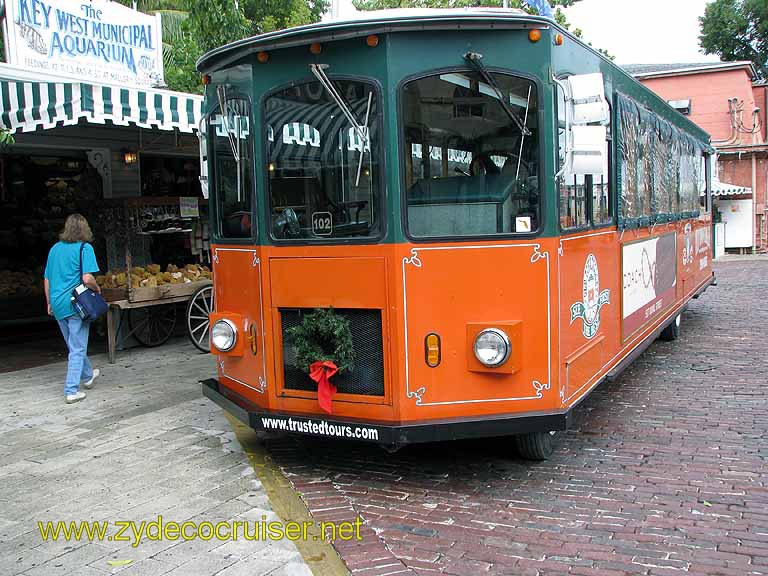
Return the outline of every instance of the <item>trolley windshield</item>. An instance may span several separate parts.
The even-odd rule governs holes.
[[[379,232],[379,168],[380,148],[377,126],[379,104],[373,84],[354,80],[330,79],[330,87],[316,80],[282,89],[265,100],[265,138],[267,142],[268,194],[270,204],[272,236],[276,239],[322,240],[332,238],[361,238],[377,236]]]
[[[454,237],[534,233],[540,224],[538,98],[535,84],[530,80],[506,74],[463,70],[436,74],[408,82],[403,88],[402,109],[405,138],[403,166],[406,191],[408,233],[414,237]]]

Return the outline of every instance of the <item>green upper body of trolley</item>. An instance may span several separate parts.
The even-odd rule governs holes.
[[[599,72],[604,76],[606,100],[611,104],[612,158],[620,158],[617,134],[616,95],[621,92],[692,138],[703,148],[708,147],[708,135],[603,56],[550,21],[513,11],[431,11],[427,14],[399,10],[395,16],[373,12],[368,20],[318,24],[285,30],[239,41],[206,54],[197,67],[211,79],[206,89],[205,113],[215,115],[225,101],[234,98],[232,107],[247,106],[249,139],[240,144],[230,141],[233,150],[251,173],[240,176],[242,188],[256,194],[249,209],[226,215],[230,223],[221,223],[215,162],[210,173],[214,242],[266,245],[284,242],[329,243],[395,243],[426,240],[524,238],[561,235],[556,175],[558,168],[557,78]],[[430,148],[425,140],[416,169],[406,159],[406,153],[418,154],[406,133],[408,93],[425,93],[432,89],[425,77],[455,84],[458,106],[453,106],[457,124],[485,113],[460,96],[473,90],[510,98],[508,107],[493,101],[495,123],[505,122],[503,129],[525,153],[493,156],[492,171],[508,174],[518,198],[536,198],[538,213],[528,220],[531,228],[508,226],[487,237],[470,229],[459,237],[419,229],[405,212],[421,202],[417,196],[405,198],[409,187],[438,203],[441,196],[462,195],[460,174],[472,175],[460,162],[448,164],[439,158],[426,161]],[[284,222],[275,199],[290,180],[290,169],[278,180],[269,172],[283,169],[272,161],[281,126],[270,126],[289,119],[274,102],[299,85],[323,92],[322,75],[338,90],[358,125],[342,120],[346,133],[340,137],[339,148],[349,153],[338,169],[350,189],[371,177],[377,195],[370,203],[338,201],[334,208],[343,211],[350,232],[340,237],[290,235],[292,221]],[[437,163],[457,174],[452,183],[424,191],[407,181],[406,171],[421,170],[422,189],[430,183],[428,163]],[[316,133],[299,121],[289,136],[304,140],[305,149],[312,151]],[[317,109],[326,117],[341,117],[344,111],[327,95],[325,106]],[[354,213],[371,229],[357,234]],[[614,226],[620,209],[614,192],[611,210]],[[361,142],[367,137],[370,150],[363,166]],[[617,169],[610,169],[610,187],[618,189]],[[485,192],[491,204],[499,190],[491,185]],[[535,43],[528,37],[531,29],[539,29],[542,37]],[[427,126],[422,129],[435,141],[441,133]],[[500,92],[485,81],[489,73]],[[309,51],[312,43],[320,46],[318,55]],[[320,78],[311,65],[323,65]],[[300,215],[304,229],[311,215]],[[484,71],[469,59],[474,53]],[[319,194],[309,186],[306,197]],[[289,206],[290,197],[277,203]],[[304,104],[295,100],[296,111]]]

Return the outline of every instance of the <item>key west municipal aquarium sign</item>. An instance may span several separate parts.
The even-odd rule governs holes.
[[[86,81],[146,87],[156,87],[164,84],[160,16],[144,14],[117,3],[105,0],[6,0],[7,45],[10,65],[58,76],[64,76]]]

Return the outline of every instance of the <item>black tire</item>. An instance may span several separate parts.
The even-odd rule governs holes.
[[[533,433],[522,434],[514,436],[515,448],[520,457],[527,460],[534,460],[541,461],[549,459],[553,453],[554,449],[554,433],[550,432],[535,432]]]
[[[664,328],[660,334],[659,338],[664,341],[674,341],[678,339],[680,334],[681,314],[678,314],[673,321]]]
[[[129,309],[128,324],[130,332],[139,343],[147,347],[153,347],[158,346],[166,342],[172,334],[176,324],[176,306],[172,304]]]
[[[209,316],[213,311],[213,286],[209,285],[201,288],[193,294],[188,304],[186,312],[187,332],[190,340],[201,352],[210,353],[209,333],[210,325]]]

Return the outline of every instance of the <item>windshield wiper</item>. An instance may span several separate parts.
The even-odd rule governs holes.
[[[515,180],[519,179],[519,175],[521,164],[523,149],[525,138],[525,132],[521,137],[519,154],[518,155],[518,160],[516,174]],[[529,106],[530,106],[530,99],[532,87],[533,86],[529,85],[527,98],[526,103],[525,116],[523,122],[524,126],[527,126]]]
[[[358,123],[349,107],[335,88],[325,73],[325,69],[330,67],[326,64],[310,64],[310,68],[312,72],[317,78],[353,126],[365,144],[368,140],[367,135],[362,126]]]
[[[366,146],[370,147],[370,143],[368,135],[368,125],[372,93],[369,94],[368,105],[366,115],[365,126],[361,126],[354,116],[351,110],[325,73],[325,69],[329,68],[329,64],[310,64],[310,69],[313,74],[325,89],[355,129],[360,137],[361,141],[360,161],[359,161],[355,185],[358,186],[361,172],[363,154]]]
[[[502,91],[493,77],[481,62],[482,54],[473,52],[469,52],[463,55],[465,59],[474,66],[486,82],[493,88],[505,112],[516,125],[524,136],[530,136],[531,132],[513,111],[510,106]]]
[[[240,160],[239,147],[239,116],[233,113],[233,115],[236,126],[237,134],[234,134],[229,125],[229,112],[227,95],[225,86],[217,86],[217,95],[222,118],[223,127],[229,142],[235,162],[239,164]]]
[[[225,86],[217,86],[217,94],[223,127],[229,142],[232,153],[237,169],[237,201],[242,203],[243,191],[243,187],[241,169],[241,132],[242,128],[241,117],[237,112],[237,110],[230,110],[228,105],[229,101],[227,95]],[[229,123],[229,119],[230,111],[231,111],[235,125],[233,130]]]
[[[366,145],[368,145],[370,152],[370,146],[368,142],[364,141],[361,148],[359,158],[357,171],[356,176],[356,181],[355,186],[359,186],[359,182],[361,174],[364,154]],[[363,128],[367,139],[368,132],[368,128],[370,112],[372,100],[373,92],[369,92],[366,112],[365,121]]]

